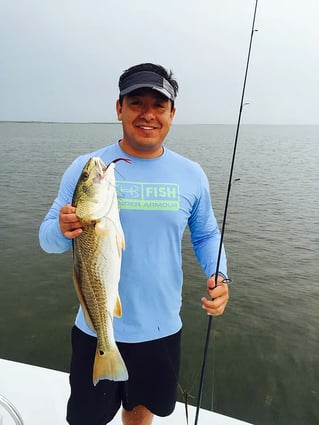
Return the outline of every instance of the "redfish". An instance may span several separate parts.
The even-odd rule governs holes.
[[[105,379],[116,381],[124,381],[128,379],[128,374],[126,366],[115,342],[113,327],[113,316],[121,317],[122,309],[118,291],[121,263],[122,251],[125,247],[124,235],[120,220],[114,173],[115,161],[106,166],[99,157],[91,157],[84,167],[75,189],[72,204],[76,209],[76,215],[84,223],[90,222],[89,226],[84,224],[82,234],[73,240],[74,264],[73,281],[87,324],[97,335],[97,344],[93,370],[93,384],[96,385],[100,380]]]

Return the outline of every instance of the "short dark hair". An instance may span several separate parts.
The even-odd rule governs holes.
[[[123,72],[119,79],[119,88],[122,82],[129,76],[135,73],[142,71],[149,71],[157,73],[168,81],[172,87],[176,98],[179,89],[178,84],[176,80],[173,76],[173,72],[166,70],[163,66],[150,63],[144,63],[136,65],[129,68]],[[122,106],[123,96],[119,95],[119,101]],[[172,110],[174,107],[174,101],[171,101],[172,105]]]

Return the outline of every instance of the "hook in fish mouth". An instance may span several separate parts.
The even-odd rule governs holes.
[[[127,158],[120,157],[115,159],[112,161],[107,165],[105,165],[105,164],[101,158],[97,157],[94,158],[94,163],[97,170],[97,176],[93,179],[94,183],[101,183],[106,176],[106,172],[108,168],[111,164],[114,164],[119,161],[124,161],[130,164],[132,161],[131,159]]]
[[[111,162],[111,163],[115,163],[119,161],[124,161],[130,164],[132,163],[132,160],[128,158],[118,157],[120,158],[117,158],[112,161]],[[108,166],[110,165],[109,163]]]

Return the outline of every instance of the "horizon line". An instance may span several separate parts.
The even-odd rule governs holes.
[[[0,123],[9,123],[44,124],[94,124],[111,125],[121,125],[121,123],[116,121],[58,121],[36,120],[0,120]],[[269,126],[319,126],[319,124],[296,124],[284,123],[280,124],[276,123],[241,123],[241,125]],[[178,123],[174,122],[173,121],[172,126],[177,125],[230,125],[234,126],[238,124],[236,123],[194,123],[186,123],[182,122]]]

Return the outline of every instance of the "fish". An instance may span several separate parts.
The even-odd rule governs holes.
[[[124,381],[128,380],[128,371],[114,339],[113,317],[122,317],[122,308],[118,290],[120,275],[122,252],[125,247],[125,239],[120,220],[114,173],[115,162],[122,159],[128,162],[131,161],[124,158],[117,159],[106,166],[102,159],[98,157],[91,157],[84,166],[75,188],[71,204],[76,208],[76,216],[85,224],[80,235],[73,239],[73,279],[75,290],[83,311],[87,324],[97,335],[97,342],[93,368],[92,379],[95,387],[100,380]]]

